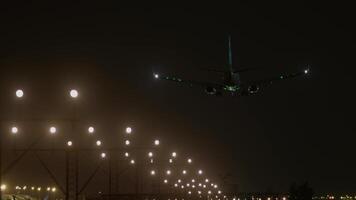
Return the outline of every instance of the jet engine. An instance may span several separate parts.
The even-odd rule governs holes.
[[[252,85],[248,87],[248,91],[250,94],[254,94],[258,92],[259,90],[259,86],[257,85]]]

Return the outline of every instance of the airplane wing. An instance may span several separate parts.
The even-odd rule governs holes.
[[[161,80],[165,80],[174,82],[185,85],[192,87],[195,86],[206,88],[207,87],[213,87],[219,89],[220,89],[224,86],[222,85],[217,83],[209,82],[200,81],[186,80],[176,77],[170,76],[166,76],[156,73],[153,74],[153,75],[155,79]]]
[[[285,74],[271,78],[266,79],[252,82],[251,85],[266,86],[270,85],[275,82],[277,81],[289,79],[301,76],[306,75],[311,72],[309,68],[305,69],[305,70],[289,74]]]

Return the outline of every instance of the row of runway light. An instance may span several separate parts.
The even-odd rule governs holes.
[[[202,169],[188,170],[193,164],[193,160],[189,157],[181,161],[185,167],[179,170],[173,170],[172,164],[178,160],[178,154],[174,151],[170,153],[168,160],[165,161],[168,166],[165,170],[157,170],[158,166],[154,167],[155,159],[156,156],[154,151],[148,151],[147,153],[148,163],[151,168],[148,172],[151,177],[159,176],[158,172],[162,172],[159,177],[163,179],[159,181],[171,188],[178,190],[178,192],[190,195],[206,196],[210,199],[215,197],[216,199],[225,198],[225,197],[219,189],[217,184],[213,183],[206,176],[204,179],[204,173]],[[124,153],[124,158],[128,159],[129,164],[134,165],[138,162],[133,155],[134,153],[129,151],[132,145],[131,136],[134,130],[130,127],[126,127],[125,130],[124,144],[127,149]],[[75,99],[79,98],[79,92],[75,89],[71,89],[68,93],[70,98]],[[50,135],[54,135],[58,133],[58,128],[55,126],[51,126],[47,129]],[[16,97],[20,99],[24,98],[25,93],[22,89],[18,89],[15,93]],[[10,132],[15,135],[21,132],[20,128],[17,126],[12,126]],[[159,139],[154,139],[152,146],[156,150],[161,143]],[[87,128],[87,132],[90,136],[95,133],[95,129],[92,125]],[[71,139],[66,142],[67,147],[70,148],[74,146],[74,143]],[[104,143],[100,140],[96,140],[94,146],[101,147]],[[106,152],[101,152],[100,157],[104,160],[107,156]],[[146,161],[147,159],[142,159]]]
[[[55,187],[50,187],[50,186],[46,188],[47,187],[38,187],[34,186],[30,187],[25,185],[26,186],[15,186],[14,190],[15,189],[17,191],[35,191],[40,192],[42,191],[53,192],[53,193],[57,191],[57,188]],[[3,191],[5,191],[9,188],[8,187],[6,184],[2,184],[0,188],[2,192]]]

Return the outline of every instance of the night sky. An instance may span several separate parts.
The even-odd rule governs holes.
[[[124,7],[117,1],[31,2],[1,5],[0,60],[1,118],[20,119],[40,118],[48,121],[63,117],[72,112],[70,103],[66,97],[69,88],[77,88],[82,94],[77,110],[81,119],[92,122],[96,122],[109,142],[127,124],[134,126],[143,142],[145,138],[158,137],[178,151],[191,153],[213,177],[231,173],[229,182],[238,184],[240,191],[286,191],[292,182],[308,181],[318,193],[327,192],[355,192],[356,182],[354,103],[355,45],[353,11],[351,6],[345,5],[293,2],[275,3],[267,2],[256,5],[249,3],[222,4],[176,5],[154,5],[138,7]],[[261,70],[242,74],[242,81],[265,78],[284,72],[293,72],[304,68],[308,64],[312,65],[310,76],[277,83],[255,96],[238,98],[208,96],[200,89],[180,86],[173,83],[153,80],[152,72],[161,72],[190,79],[218,81],[220,77],[216,74],[200,71],[202,67],[225,69],[227,62],[227,37],[230,33],[232,37],[234,68],[256,67]],[[13,102],[13,92],[17,87],[26,90],[26,99],[20,106]],[[31,140],[28,135],[21,140]]]

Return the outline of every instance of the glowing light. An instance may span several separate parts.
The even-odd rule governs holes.
[[[184,185],[181,185],[181,188],[184,189]]]
[[[171,170],[167,170],[166,173],[167,175],[171,175]]]
[[[69,90],[71,91],[69,92],[71,97],[73,98],[77,98],[79,95],[78,91],[74,89],[71,89],[73,90]]]
[[[203,188],[206,188],[206,185],[204,183]]]
[[[153,74],[155,79],[158,79],[159,78],[159,74],[155,73]]]
[[[37,191],[41,191],[41,187],[39,187],[38,186]]]
[[[218,194],[221,194],[221,191],[219,189]]]
[[[181,179],[178,179],[177,182],[180,183],[181,183]]]
[[[192,188],[195,188],[195,185],[192,185]]]
[[[309,73],[309,69],[305,69],[304,72],[304,74],[308,74]]]
[[[96,141],[96,146],[101,146],[102,144],[103,143],[99,140]]]
[[[148,157],[153,157],[153,153],[151,152],[149,152],[148,155]]]
[[[191,182],[194,183],[195,183],[195,179],[192,179]]]
[[[169,159],[169,163],[173,163],[173,159]]]
[[[197,185],[200,187],[202,187],[202,184],[200,183]]]
[[[133,160],[130,160],[130,162],[131,164],[135,164],[135,160],[131,159]]]
[[[125,140],[125,145],[128,145],[126,146],[130,145],[130,141],[129,140]]]
[[[205,179],[205,182],[208,183],[209,183],[209,179]]]
[[[187,161],[188,163],[192,163],[192,159],[188,158]]]
[[[214,188],[218,188],[218,185],[216,184],[215,183]]]
[[[178,184],[176,183],[175,182],[174,187],[178,187]]]
[[[3,184],[0,186],[1,191],[5,191],[7,189],[7,185]]]
[[[67,144],[67,146],[72,146],[73,144],[73,142],[72,141],[68,141]]]
[[[92,134],[93,133],[95,132],[95,128],[93,127],[89,127],[88,129],[88,133]]]
[[[201,191],[198,191],[198,194],[201,194]]]
[[[161,143],[160,142],[157,138],[155,141],[154,139],[154,145],[157,146]]]
[[[191,193],[191,191],[188,191],[189,196]]]
[[[177,153],[176,152],[172,152],[172,157],[174,157],[174,159],[177,155]]]
[[[31,190],[35,190],[35,187],[33,186],[32,185]]]
[[[132,132],[132,128],[131,127],[127,127],[125,131],[126,131],[127,134],[131,134]]]
[[[47,187],[47,191],[50,191],[52,189],[49,187]]]
[[[50,127],[49,131],[51,134],[55,134],[57,131],[56,127]]]
[[[15,91],[17,92],[15,93],[17,98],[21,98],[25,95],[24,94],[23,90],[19,89]]]
[[[51,190],[52,192],[56,192],[56,188],[54,186]]]
[[[150,174],[153,175],[157,174],[156,173],[155,170],[151,170]]]
[[[11,130],[12,135],[13,134],[17,134],[18,132],[18,128],[16,127],[12,127]]]
[[[126,151],[124,155],[126,156],[124,157],[129,157],[129,153],[127,152]]]
[[[201,175],[203,174],[203,171],[202,170],[198,170],[198,174]]]
[[[182,174],[186,175],[184,174],[187,174],[187,172],[188,171],[184,170],[183,169]]]
[[[106,158],[106,153],[102,152],[104,153],[101,153],[100,157],[101,155],[101,158],[105,159],[103,158]]]
[[[164,183],[167,184],[168,182],[167,178],[166,180],[165,178]]]
[[[211,191],[209,189],[208,194],[211,194]]]
[[[23,186],[23,188],[21,189],[26,190],[27,188],[27,186]]]

